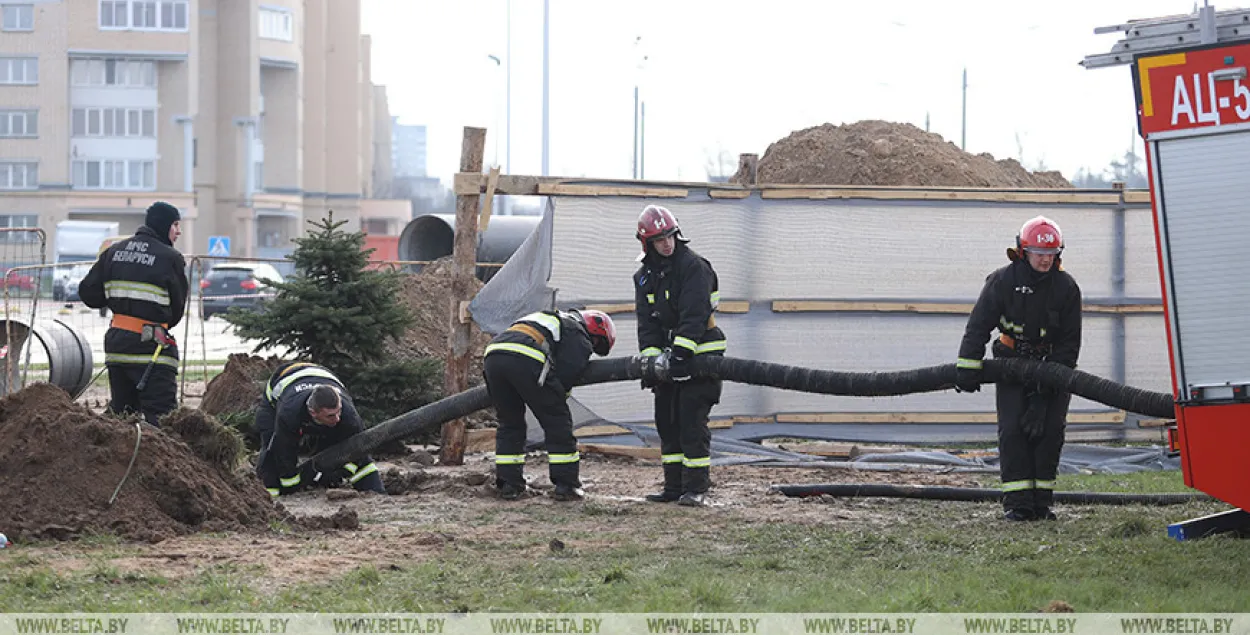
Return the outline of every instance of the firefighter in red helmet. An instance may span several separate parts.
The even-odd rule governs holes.
[[[719,302],[718,278],[711,264],[688,246],[674,215],[663,206],[647,205],[638,219],[636,235],[642,246],[641,265],[634,276],[639,347],[643,356],[667,355],[671,381],[656,385],[643,385],[653,390],[656,426],[661,442],[664,482],[662,491],[645,496],[650,502],[673,502],[689,506],[704,506],[710,483],[710,435],[708,420],[711,408],[720,400],[722,384],[719,379],[690,377],[690,359],[697,355],[724,355],[727,340],[713,317]]]
[[[989,274],[968,321],[958,354],[956,389],[961,392],[979,391],[985,345],[995,327],[1001,332],[992,347],[995,357],[1026,357],[1076,367],[1081,343],[1082,294],[1076,282],[1059,264],[1065,240],[1057,223],[1040,215],[1025,222],[1017,236],[1015,248],[1008,248],[1009,264]],[[1064,437],[1065,422],[1071,395],[1039,384],[1021,385],[999,381],[996,386],[1000,464],[1005,518],[1012,521],[1053,520],[1053,493]]]
[[[551,497],[560,501],[581,500],[584,496],[579,474],[580,459],[567,397],[577,380],[586,369],[591,353],[607,356],[616,340],[615,326],[609,316],[598,310],[537,311],[522,317],[494,338],[485,350],[483,374],[488,391],[496,407],[499,423],[496,438],[496,484],[500,496],[506,500],[515,500],[526,494],[527,488],[523,475],[527,426],[525,412],[527,407],[533,412],[544,432],[550,478],[554,486]]]

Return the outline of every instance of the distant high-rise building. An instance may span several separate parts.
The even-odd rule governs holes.
[[[426,125],[408,125],[398,124],[398,117],[392,117],[392,141],[391,145],[393,173],[395,178],[425,177],[427,173],[427,138]]]
[[[389,188],[390,166],[390,117],[382,88],[371,83],[369,37],[361,34],[360,0],[3,0],[0,43],[0,227],[42,226],[52,243],[58,222],[71,219],[116,220],[127,233],[142,223],[144,208],[154,200],[167,200],[183,210],[184,252],[206,254],[209,236],[231,236],[231,256],[275,256],[292,248],[291,239],[307,231],[306,219],[320,219],[330,208],[353,229],[368,212],[367,198]],[[424,171],[424,128],[419,156]]]

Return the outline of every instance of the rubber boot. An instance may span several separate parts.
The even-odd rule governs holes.
[[[664,474],[664,488],[660,493],[646,494],[645,499],[650,502],[665,503],[677,501],[681,497],[682,491],[682,483],[683,465],[680,463],[668,463],[663,466]]]

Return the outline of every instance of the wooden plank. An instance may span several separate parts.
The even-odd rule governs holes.
[[[687,189],[653,187],[636,187],[613,185],[595,185],[552,183],[539,183],[537,190],[538,195],[556,196],[560,195],[571,196],[612,196],[662,198],[685,198],[690,194]]]
[[[606,436],[624,434],[628,434],[631,432],[626,428],[615,425],[596,425],[592,426],[585,426],[574,430],[575,436],[579,438],[599,436]]]
[[[579,452],[588,454],[593,453],[615,456],[633,457],[633,458],[657,460],[661,459],[661,448],[627,446],[606,444],[600,444],[578,443]]]
[[[1050,192],[1023,191],[1019,192],[1002,191],[936,190],[913,189],[907,190],[890,190],[843,188],[823,188],[777,189],[768,188],[761,191],[761,197],[765,199],[801,199],[824,200],[859,199],[886,200],[926,200],[1037,203],[1093,204],[1118,204],[1121,198],[1115,194],[1089,194],[1066,191]]]
[[[734,423],[734,418],[713,418],[709,420],[708,425],[709,429],[728,429],[733,427]]]
[[[474,453],[495,452],[496,429],[477,429],[465,431],[465,453]]]
[[[778,449],[786,451],[819,456],[846,458],[850,458],[853,454],[856,445],[852,443],[824,442],[806,443],[783,444],[779,445]]]
[[[1142,428],[1164,428],[1176,425],[1176,419],[1142,419],[1138,421],[1138,426]]]
[[[829,424],[929,424],[993,424],[997,422],[997,413],[977,412],[866,412],[858,413],[839,412],[835,413],[782,413],[775,416],[778,423]],[[1069,413],[1067,420],[1069,424],[1123,424],[1127,415],[1122,411],[1099,413]]]
[[[961,314],[969,314],[974,304],[956,303],[890,302],[868,301],[787,300],[776,300],[772,302],[772,312],[897,312]]]
[[[898,312],[926,314],[969,314],[974,305],[969,303],[895,302],[884,301],[834,300],[774,300],[771,304],[771,311],[776,312]],[[1164,310],[1161,304],[1140,304],[1122,305],[1084,304],[1083,311],[1089,313],[1118,314],[1145,314],[1160,313]]]
[[[736,424],[772,423],[776,423],[775,417],[771,416],[736,416],[731,419]]]
[[[716,189],[711,189],[709,192],[709,196],[714,199],[744,199],[749,198],[751,194],[751,190],[738,190]]]
[[[471,354],[470,345],[470,323],[460,321],[460,303],[471,299],[475,268],[478,235],[479,205],[480,195],[475,192],[456,196],[456,229],[454,233],[453,258],[451,269],[451,291],[449,299],[449,329],[447,339],[448,347],[445,362],[444,390],[446,394],[455,394],[468,389],[468,372]],[[462,465],[465,448],[465,423],[462,418],[443,423],[441,431],[440,462],[444,465]],[[483,167],[486,130],[481,128],[465,127],[463,131],[460,172],[480,173]]]
[[[602,311],[608,314],[631,313],[635,312],[635,305],[632,303],[612,303],[610,304],[595,304],[587,305],[586,309],[592,309]],[[737,314],[749,312],[750,304],[748,301],[723,301],[718,305],[717,313]]]
[[[493,199],[495,194],[500,174],[500,170],[498,166],[493,166],[490,170],[482,204],[482,209],[479,224],[479,232],[484,233],[487,231],[492,210]]]
[[[1128,204],[1149,204],[1153,201],[1149,190],[1124,190],[1124,202]]]

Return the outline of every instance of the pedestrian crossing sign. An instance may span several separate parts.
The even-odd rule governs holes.
[[[208,255],[215,257],[230,257],[230,237],[226,236],[210,236],[208,243]]]

